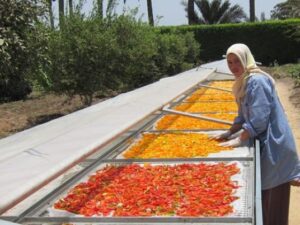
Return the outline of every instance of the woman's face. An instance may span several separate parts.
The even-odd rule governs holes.
[[[245,70],[242,64],[239,59],[235,54],[231,53],[229,55],[228,53],[227,59],[227,63],[230,70],[232,72],[236,78],[240,77],[245,71]]]

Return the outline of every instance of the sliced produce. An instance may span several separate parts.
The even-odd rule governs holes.
[[[212,87],[222,88],[231,90],[232,87],[234,83],[234,81],[213,81],[208,84],[208,85]]]
[[[98,171],[85,182],[81,183],[76,186],[63,198],[54,204],[55,208],[86,216],[200,216],[211,217],[223,216],[233,212],[232,202],[239,198],[234,195],[236,189],[239,188],[238,183],[232,180],[232,176],[239,173],[239,169],[235,163],[228,164],[222,163],[211,164],[203,163],[198,164],[154,165],[146,164],[142,165],[135,164],[120,166],[116,166],[110,165]]]
[[[202,102],[188,103],[182,103],[174,107],[175,110],[184,111],[184,112],[199,113],[219,112],[237,112],[238,109],[237,106],[236,102],[232,102],[234,101],[230,102],[210,102],[206,103]]]
[[[200,129],[227,129],[231,126],[230,125],[220,124],[221,123],[212,122],[184,116],[172,115],[166,115],[161,118],[161,119],[157,121],[155,128],[159,130],[182,130],[189,129],[187,130]],[[222,114],[217,113],[215,114],[202,114],[205,116],[220,119],[229,121],[233,121],[237,114]]]
[[[203,95],[195,94],[194,94],[184,100],[187,102],[204,101],[234,101],[235,99],[234,95],[233,95],[229,93],[224,92],[224,93],[218,95],[214,94],[216,95],[202,94]]]
[[[219,152],[223,150],[229,150],[233,148],[226,148],[218,146],[219,142],[215,140],[209,139],[208,135],[204,134],[196,133],[185,133],[179,132],[177,133],[161,133],[163,134],[149,133],[143,134],[141,138],[127,150],[125,152],[123,155],[126,158],[145,158],[143,159],[152,158],[181,158],[202,157],[206,156],[210,153],[214,153]]]

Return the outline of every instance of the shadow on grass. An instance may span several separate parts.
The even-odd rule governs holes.
[[[41,115],[33,118],[29,118],[28,121],[29,128],[30,127],[37,125],[42,124],[44,123],[60,117],[65,115],[61,113],[55,113],[53,114],[45,115]]]

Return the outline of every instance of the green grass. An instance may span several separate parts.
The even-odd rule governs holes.
[[[297,86],[300,86],[300,63],[296,63],[298,64],[287,64],[279,66],[279,65],[273,67],[269,67],[270,73],[276,78],[283,78],[288,77],[292,78],[295,82],[296,87]]]

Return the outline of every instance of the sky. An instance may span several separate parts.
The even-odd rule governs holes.
[[[157,25],[163,26],[168,25],[181,25],[189,23],[186,17],[186,13],[182,4],[182,0],[152,0],[152,4],[155,23]],[[120,0],[118,6],[116,7],[116,11],[118,14],[122,13],[124,9],[133,9],[138,7],[138,17],[141,17],[143,21],[147,21],[147,5],[146,0],[127,0],[125,6],[122,0]],[[270,17],[270,13],[276,4],[286,1],[284,0],[256,0],[255,5],[256,10],[256,15],[260,20],[261,13],[264,12],[267,19],[271,18]],[[249,0],[228,0],[232,5],[237,4],[241,6],[249,17]],[[85,3],[83,9],[85,12],[89,12],[92,7],[92,2],[96,0],[85,0]],[[54,10],[57,10],[57,0],[54,4]],[[106,7],[107,0],[104,0],[104,7]]]

